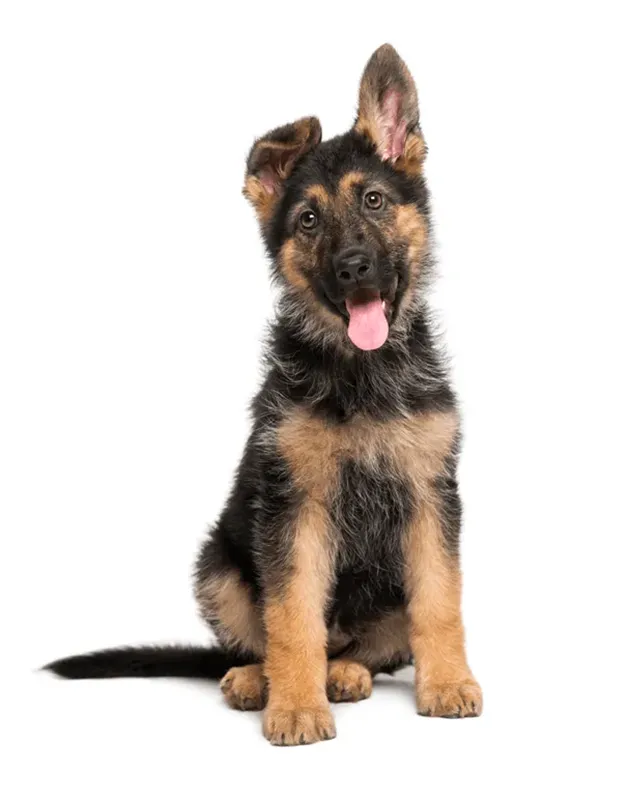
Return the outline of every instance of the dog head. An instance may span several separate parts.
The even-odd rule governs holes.
[[[391,45],[383,45],[371,56],[361,79],[357,120],[348,133],[323,143],[320,122],[313,116],[273,130],[255,143],[248,158],[244,193],[254,206],[282,293],[282,307],[306,335],[354,350],[374,350],[403,335],[420,300],[428,265],[428,196],[422,173],[426,147],[420,130],[416,87],[406,66]]]

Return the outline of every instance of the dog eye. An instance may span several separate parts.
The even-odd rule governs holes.
[[[302,212],[299,218],[299,222],[301,227],[305,230],[309,231],[315,228],[318,224],[318,220],[317,216],[312,210],[307,210]]]
[[[376,191],[370,191],[365,194],[364,199],[365,204],[367,208],[374,210],[380,209],[383,205],[383,197],[381,193]]]

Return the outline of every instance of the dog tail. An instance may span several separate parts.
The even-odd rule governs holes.
[[[64,678],[74,680],[84,679],[178,677],[188,678],[219,679],[233,666],[243,666],[254,663],[254,659],[220,647],[176,646],[147,646],[143,647],[124,647],[93,652],[64,658],[52,662],[41,668]]]

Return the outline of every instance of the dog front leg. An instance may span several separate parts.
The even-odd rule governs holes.
[[[272,744],[283,745],[306,744],[335,737],[335,726],[326,692],[327,672],[327,632],[324,615],[331,579],[332,568],[328,536],[328,520],[321,504],[306,500],[300,509],[291,532],[291,552],[285,578],[269,588],[265,596],[264,617],[267,638],[264,671],[268,681],[268,703],[264,713],[263,728],[264,734]]]
[[[416,668],[416,690],[418,713],[427,716],[456,717],[478,716],[482,709],[482,692],[467,664],[461,613],[461,576],[456,555],[450,552],[446,545],[442,514],[442,499],[426,495],[410,529],[407,543],[406,576],[409,622],[409,637]],[[449,531],[449,536],[457,537],[457,531]]]

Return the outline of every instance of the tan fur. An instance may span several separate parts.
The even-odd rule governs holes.
[[[253,175],[249,175],[246,179],[243,191],[244,196],[251,202],[262,224],[268,222],[272,214],[276,200],[275,195],[265,189],[257,176]]]
[[[289,582],[283,591],[274,593],[267,597],[265,608],[265,625],[267,633],[267,646],[264,670],[269,682],[269,697],[264,719],[264,733],[274,744],[297,744],[335,736],[335,730],[326,695],[327,639],[324,611],[331,583],[332,569],[328,518],[324,507],[311,496],[304,500],[294,524],[293,564]]]
[[[278,442],[279,450],[289,463],[295,485],[308,493],[312,500],[318,503],[324,503],[332,487],[336,474],[337,426],[333,426],[303,410],[297,410],[285,419],[278,430]]]
[[[313,491],[317,501],[324,501],[336,478],[339,459],[348,457],[373,464],[383,455],[410,475],[421,491],[442,471],[445,458],[450,453],[458,428],[458,418],[456,412],[432,412],[380,422],[358,416],[340,424],[330,424],[300,408],[285,419],[278,431],[279,446],[289,463],[298,486],[309,492]]]
[[[396,208],[396,230],[397,236],[407,242],[409,247],[408,255],[412,267],[415,268],[420,262],[425,253],[428,240],[428,230],[426,221],[423,215],[418,211],[414,205],[401,205]]]
[[[426,715],[443,716],[474,716],[481,712],[481,691],[468,667],[465,654],[463,625],[461,619],[461,576],[457,564],[445,549],[436,498],[426,495],[417,513],[406,542],[406,577],[409,599],[408,609],[410,642],[416,666],[416,693],[419,712]]]
[[[428,249],[428,227],[425,217],[412,205],[402,205],[397,207],[395,215],[395,233],[397,238],[407,244],[407,258],[409,265],[409,280],[408,289],[403,296],[399,305],[399,313],[402,313],[411,302],[416,290],[416,285],[420,272],[424,257]]]
[[[314,184],[307,188],[304,194],[305,198],[311,200],[315,200],[324,208],[329,206],[331,200],[328,192],[321,184]]]
[[[298,248],[295,240],[292,238],[286,241],[282,246],[280,251],[279,260],[280,267],[290,284],[307,294],[312,296],[312,290],[309,283],[298,267]]]
[[[266,705],[267,682],[263,672],[263,666],[259,664],[246,665],[248,666],[230,668],[220,683],[221,690],[230,706],[240,710],[260,710]]]
[[[267,681],[262,664],[254,664],[246,666],[230,668],[220,683],[221,690],[230,707],[240,710],[259,710],[264,708],[267,701]],[[367,667],[353,659],[333,659],[328,661],[327,670],[327,695],[330,702],[356,701],[370,697],[372,690],[372,676]]]
[[[366,180],[366,177],[364,173],[359,171],[352,171],[343,175],[340,180],[338,186],[338,195],[344,202],[350,205],[354,204],[354,194],[353,192],[355,185],[364,184]]]
[[[422,134],[414,132],[408,134],[403,154],[393,165],[396,170],[403,172],[413,177],[422,176],[424,163],[427,153],[427,148]]]
[[[303,708],[291,711],[267,708],[263,718],[263,733],[271,744],[287,746],[312,743],[335,738],[336,734],[335,724],[328,702],[325,698],[325,705],[317,708]]]
[[[333,702],[349,701],[354,702],[370,697],[372,690],[372,677],[370,671],[362,664],[352,659],[340,659],[330,660],[328,664],[327,687],[328,698]]]
[[[253,603],[249,589],[241,581],[235,571],[231,571],[212,576],[196,587],[196,598],[203,615],[209,623],[217,626],[222,640],[237,649],[245,648],[256,655],[262,656],[265,649],[265,634],[263,629],[262,616],[258,607]]]

